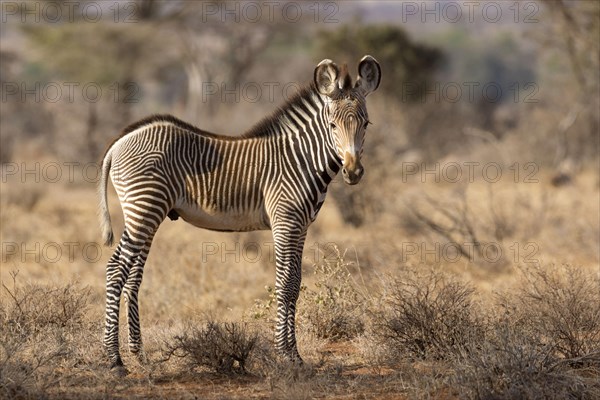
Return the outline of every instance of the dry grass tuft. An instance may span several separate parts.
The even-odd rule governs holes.
[[[269,358],[267,347],[257,330],[251,329],[247,323],[227,322],[221,322],[208,318],[207,320],[196,324],[189,324],[182,333],[175,335],[171,341],[166,346],[166,361],[173,356],[185,359],[187,366],[191,368],[206,368],[219,374],[244,374],[248,372],[248,368],[251,364],[258,371],[258,364],[264,361],[265,357]]]
[[[588,368],[575,368],[570,364],[556,358],[551,346],[539,346],[540,337],[534,337],[523,331],[521,327],[513,322],[506,320],[495,325],[493,332],[481,347],[472,352],[455,367],[453,379],[460,389],[460,398],[495,399],[538,399],[559,398],[563,399],[596,398],[600,395],[600,384],[598,383],[600,359],[596,355],[595,363],[596,367],[591,366],[592,358],[588,359]]]

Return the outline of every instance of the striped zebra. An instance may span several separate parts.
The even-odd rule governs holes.
[[[119,306],[121,294],[126,298],[129,331],[128,340],[130,351],[143,360],[138,303],[138,293],[145,263],[156,231],[165,218],[181,219],[198,227],[219,231],[233,231],[272,230],[276,260],[276,289],[277,307],[276,348],[287,358],[301,363],[295,336],[295,310],[300,288],[302,253],[308,226],[314,221],[324,201],[328,185],[341,169],[344,181],[351,185],[358,183],[365,172],[360,161],[366,128],[369,122],[365,97],[379,87],[381,71],[378,63],[372,56],[364,56],[359,64],[357,82],[353,85],[345,64],[341,69],[329,59],[321,61],[315,69],[312,83],[301,90],[282,107],[240,137],[222,136],[206,132],[170,116],[152,116],[131,125],[109,146],[102,160],[100,187],[100,215],[104,241],[109,247],[114,241],[107,201],[107,186],[109,173],[119,198],[124,216],[124,231],[116,248],[107,265],[106,278],[106,309],[104,343],[112,367],[125,371],[119,351]]]

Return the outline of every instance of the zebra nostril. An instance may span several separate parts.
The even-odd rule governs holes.
[[[344,167],[343,166],[342,173],[345,175],[349,174],[348,173],[347,169]]]

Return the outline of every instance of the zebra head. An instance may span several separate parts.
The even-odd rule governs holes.
[[[366,128],[369,122],[366,104],[366,96],[378,88],[381,76],[381,70],[379,64],[373,57],[366,55],[361,60],[358,67],[358,77],[354,86],[345,64],[340,68],[329,59],[322,60],[316,68],[314,74],[314,82],[317,90],[323,97],[326,104],[325,109],[326,123],[328,123],[328,131],[331,136],[342,165],[342,174],[345,182],[351,185],[358,184],[364,173],[364,169],[360,161]]]

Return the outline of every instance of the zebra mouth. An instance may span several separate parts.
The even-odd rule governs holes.
[[[355,185],[360,182],[361,179],[364,174],[364,169],[360,168],[355,171],[351,171],[345,168],[344,168],[342,173],[343,177],[345,183],[349,185]]]
[[[346,184],[351,185],[355,185],[359,183],[360,182],[360,178],[356,179],[352,179],[344,177],[344,180]]]

